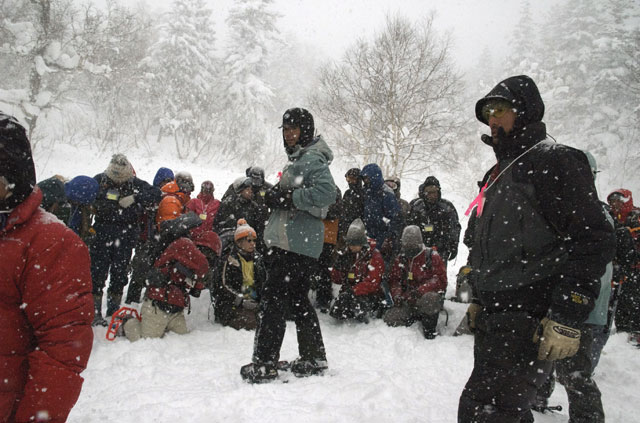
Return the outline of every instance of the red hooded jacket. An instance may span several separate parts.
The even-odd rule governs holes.
[[[201,193],[195,199],[191,199],[186,205],[186,209],[194,212],[199,215],[203,222],[201,225],[193,229],[192,233],[197,233],[209,231],[212,231],[214,218],[219,210],[220,205],[220,201],[214,198],[213,195]]]
[[[399,301],[412,298],[413,292],[417,292],[420,296],[430,292],[445,293],[447,286],[447,280],[446,269],[443,261],[436,251],[426,247],[420,254],[410,259],[402,254],[397,257],[392,268],[390,276],[390,289],[394,301]]]
[[[620,210],[614,211],[612,208],[612,213],[617,220],[621,225],[627,225],[627,218],[633,209],[635,209],[633,202],[632,194],[630,190],[624,189],[618,189],[613,191],[607,196],[607,201],[614,194],[620,194],[623,198],[623,203]]]
[[[189,295],[192,290],[197,290],[198,292],[204,288],[203,281],[209,269],[208,262],[206,258],[189,238],[180,238],[170,244],[156,261],[154,266],[170,279],[165,286],[151,286],[147,289],[146,294],[147,298],[183,308],[190,304]],[[186,277],[178,271],[174,271],[175,263],[179,263],[194,273],[193,285],[189,286],[186,281]]]
[[[332,279],[335,284],[342,284],[347,279],[351,280],[353,284],[353,294],[357,296],[376,294],[383,295],[380,287],[382,278],[384,271],[384,262],[381,253],[377,250],[375,241],[371,239],[369,242],[369,249],[356,255],[355,260],[350,266],[349,271],[341,271],[334,267],[332,271]]]
[[[87,247],[78,236],[51,215],[39,208],[42,192],[37,188],[9,214],[5,227],[0,232],[0,345],[0,422],[16,422],[39,421],[64,422],[80,393],[83,381],[80,374],[85,368],[92,348],[93,334],[91,326],[94,312],[91,291],[90,260]]]

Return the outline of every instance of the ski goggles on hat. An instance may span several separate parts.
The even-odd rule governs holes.
[[[505,115],[506,111],[514,109],[512,105],[509,101],[501,99],[497,99],[488,101],[482,108],[482,116],[487,122],[491,116],[498,118],[500,118]]]

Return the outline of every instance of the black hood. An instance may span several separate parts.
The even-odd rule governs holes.
[[[0,176],[5,177],[10,185],[9,191],[12,193],[8,198],[0,201],[0,211],[10,211],[27,198],[31,193],[36,183],[35,169],[30,144],[24,127],[18,123],[17,119],[0,112]]]
[[[289,148],[284,140],[284,133],[283,136],[283,143],[288,154],[292,154],[296,146],[303,148],[308,146],[313,142],[315,131],[314,120],[312,114],[307,110],[303,108],[290,108],[283,115],[282,128],[286,125],[300,127],[301,132],[299,140],[295,147]]]
[[[498,99],[509,101],[517,111],[517,116],[512,130],[508,135],[500,128],[496,144],[490,135],[482,135],[482,141],[493,148],[497,159],[512,158],[522,153],[539,141],[546,137],[546,127],[542,119],[544,115],[544,104],[537,86],[531,78],[525,75],[520,75],[508,78],[498,84],[485,96],[476,103],[476,117],[481,122],[488,125],[482,114],[482,110],[485,104],[491,100]]]
[[[428,176],[425,180],[419,187],[419,189],[418,196],[426,202],[427,200],[426,196],[424,193],[424,188],[428,186],[436,186],[438,189],[438,202],[441,198],[441,187],[438,179],[434,176]]]
[[[544,114],[545,107],[539,91],[536,85],[532,79],[525,75],[509,77],[498,84],[486,95],[476,103],[475,110],[477,119],[486,125],[488,125],[482,114],[482,110],[484,106],[489,100],[502,99],[510,102],[517,111],[517,116],[514,128],[515,131],[524,127],[529,124],[542,121]]]

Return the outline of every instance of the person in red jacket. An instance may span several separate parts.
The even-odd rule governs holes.
[[[607,201],[611,209],[611,214],[622,226],[630,226],[628,220],[631,212],[640,210],[633,205],[632,191],[625,189],[618,189],[608,194]]]
[[[350,225],[345,238],[347,249],[336,261],[331,274],[333,282],[342,286],[340,291],[330,310],[330,315],[338,320],[353,319],[360,321],[367,322],[370,314],[374,316],[381,309],[384,296],[381,287],[381,283],[384,272],[384,261],[381,254],[376,248],[375,241],[367,238],[363,221],[357,218]]]
[[[182,237],[170,244],[156,261],[147,278],[149,285],[146,291],[140,315],[141,319],[129,318],[121,327],[124,333],[119,333],[133,342],[143,338],[160,338],[167,332],[174,332],[180,334],[186,334],[188,330],[184,313],[184,309],[190,307],[190,296],[199,297],[201,291],[204,287],[204,281],[209,269],[207,258],[189,238]]]
[[[91,327],[93,316],[89,251],[79,237],[50,214],[41,209],[42,193],[36,186],[35,170],[29,141],[24,128],[15,119],[0,112],[0,323],[0,422],[64,422],[79,396],[83,381],[80,374],[85,368],[92,348],[93,334]]]
[[[426,339],[433,339],[436,335],[436,329],[439,313],[442,307],[447,284],[446,268],[442,259],[435,250],[426,247],[423,242],[420,227],[411,224],[404,229],[401,240],[401,252],[395,261],[390,276],[390,288],[394,304],[384,315],[384,321],[391,326],[409,326],[417,321],[421,321],[424,335]]]
[[[220,201],[214,198],[214,185],[211,181],[207,180],[201,184],[201,191],[196,198],[190,200],[186,205],[186,209],[194,212],[203,220],[203,224],[193,230],[194,233],[199,233],[213,230],[213,222],[220,206]]]

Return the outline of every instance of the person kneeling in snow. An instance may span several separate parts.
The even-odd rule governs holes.
[[[239,219],[234,235],[234,246],[220,262],[220,279],[214,288],[216,292],[215,299],[215,320],[225,326],[229,326],[237,330],[241,329],[254,330],[257,326],[258,306],[260,298],[260,292],[266,278],[266,271],[261,254],[256,251],[256,231],[243,219]]]
[[[148,274],[148,280],[149,284],[141,310],[141,321],[134,319],[129,319],[122,327],[125,336],[133,342],[143,338],[159,338],[169,331],[184,335],[188,331],[183,309],[190,306],[190,296],[198,297],[204,286],[203,281],[209,269],[207,259],[189,238],[179,238],[167,247]]]
[[[384,262],[381,254],[376,248],[375,241],[367,238],[365,231],[364,224],[360,219],[356,219],[349,227],[345,239],[347,251],[338,258],[332,272],[332,278],[334,282],[342,285],[340,292],[330,311],[330,315],[335,318],[341,320],[354,318],[360,321],[368,322],[368,312],[374,313],[382,309],[382,301],[384,297],[381,287],[381,282],[384,271]]]
[[[437,252],[423,244],[420,228],[414,224],[404,228],[401,241],[402,246],[400,255],[395,260],[390,276],[390,287],[394,303],[394,306],[385,313],[384,320],[389,326],[409,326],[420,319],[423,327],[423,333],[426,339],[433,339],[436,335],[436,329],[439,312],[442,307],[447,284],[446,268],[443,261]]]

